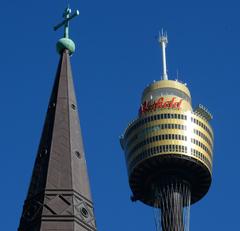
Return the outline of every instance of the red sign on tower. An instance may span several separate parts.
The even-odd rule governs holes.
[[[165,101],[164,97],[160,97],[159,99],[155,100],[146,101],[140,106],[139,113],[140,115],[144,113],[149,112],[156,111],[158,109],[178,109],[178,111],[181,107],[182,101],[182,98],[180,101],[176,101],[176,99],[174,96],[171,100]]]

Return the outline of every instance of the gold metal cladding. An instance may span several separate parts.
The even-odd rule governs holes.
[[[144,158],[145,159],[140,160],[134,164],[134,165],[130,167],[131,163],[129,161],[127,168],[128,166],[128,172],[129,176],[130,174],[135,167],[141,163],[146,161],[148,159],[156,157],[162,155],[171,155],[171,154],[183,156],[184,155],[192,158],[195,159],[200,162],[206,166],[212,176],[212,166],[209,166],[205,161],[200,158],[193,155],[187,155],[184,153],[179,153],[181,152],[175,153],[169,153],[165,152],[167,153],[159,153],[152,155],[149,156]]]
[[[166,123],[157,123],[155,122],[148,125],[152,125],[142,129],[135,133],[139,134],[138,135],[137,139],[133,140],[130,144],[128,141],[127,146],[129,148],[131,148],[136,145],[136,143],[140,142],[144,140],[153,136],[161,135],[166,134],[177,134],[181,135],[186,136],[188,135],[187,130],[175,129],[164,129],[154,130],[150,132],[144,132],[145,129],[151,128],[160,125],[171,124],[167,122],[170,120],[166,120]],[[181,123],[171,123],[173,124],[177,124],[181,125]],[[132,137],[129,137],[131,138],[127,140],[129,141]]]
[[[196,151],[200,153],[207,159],[210,164],[210,168],[212,165],[212,153],[209,153],[204,149],[196,145],[189,142],[190,141],[171,140],[164,140],[160,141],[156,141],[138,148],[129,154],[126,158],[127,163],[130,163],[144,152],[152,148],[157,147],[163,146],[170,145],[172,146],[171,151],[164,151],[154,153],[160,155],[165,153],[172,154],[183,154],[189,156],[193,158],[197,157],[193,151],[195,150]],[[177,147],[182,146],[187,148],[186,152],[183,152]],[[150,156],[154,155],[155,154],[151,154]]]
[[[194,159],[198,159],[202,161],[205,165],[207,165],[210,171],[211,171],[212,165],[212,153],[208,154],[205,150],[198,146],[188,141],[176,140],[162,140],[160,141],[156,141],[149,144],[144,145],[144,146],[139,148],[132,153],[131,154],[131,155],[126,157],[126,161],[127,161],[129,167],[134,160],[138,157],[141,156],[142,153],[147,152],[151,149],[159,147],[168,146],[172,146],[172,150],[157,152],[153,154],[149,154],[146,156],[142,158],[145,159],[148,157],[159,155],[169,154],[170,156],[171,154],[178,155],[183,155],[188,156]],[[182,146],[186,148],[186,151],[182,151],[176,147]],[[201,153],[202,159],[192,151],[196,150],[194,151],[200,153]],[[137,160],[136,165],[138,162]]]
[[[138,136],[139,133],[144,129],[163,124],[175,124],[186,125],[191,126],[193,133],[193,129],[197,130],[198,131],[206,137],[210,142],[211,146],[213,146],[213,132],[211,127],[208,122],[203,119],[200,117],[192,113],[176,113],[176,110],[161,110],[162,113],[157,112],[149,114],[134,121],[134,122],[130,124],[128,128],[127,128],[123,137],[125,145],[126,144],[128,144],[129,140],[131,140],[134,136]],[[129,133],[130,128],[131,129],[138,123],[142,120],[151,116],[159,115],[164,114],[170,114],[184,115],[188,117],[191,116],[191,123],[189,123],[189,118],[188,120],[176,119],[159,119],[151,121],[150,121],[139,126],[133,130]],[[166,129],[167,132],[170,129]],[[195,118],[195,123],[194,121]]]
[[[142,99],[148,93],[156,89],[165,88],[174,88],[179,90],[183,92],[191,98],[191,95],[189,89],[187,88],[185,84],[178,82],[180,81],[166,80],[159,80],[161,81],[157,81],[151,84],[147,87],[145,89],[142,95],[143,96]]]
[[[189,129],[185,130],[175,129],[160,129],[162,130],[155,131],[148,133],[144,133],[144,131],[139,131],[139,134],[143,134],[141,135],[140,135],[130,143],[128,142],[125,152],[126,158],[128,158],[130,153],[141,143],[154,137],[160,137],[164,135],[168,135],[175,136],[176,138],[167,139],[163,139],[160,141],[167,141],[168,145],[170,140],[171,144],[180,144],[175,142],[178,141],[184,142],[185,141],[184,145],[185,145],[189,146],[189,142],[192,142],[191,146],[194,146],[199,147],[205,151],[203,152],[207,152],[208,156],[212,159],[212,155],[213,145],[198,135],[194,133],[189,134]],[[186,140],[183,140],[177,139],[177,137],[180,137],[181,135],[181,138],[186,138]],[[193,139],[198,142],[195,143],[191,140]],[[151,143],[155,144],[155,141]]]
[[[205,146],[209,151],[210,152],[212,152],[213,146],[213,140],[209,132],[207,131],[202,127],[197,124],[196,124],[189,119],[188,120],[172,119],[160,119],[162,120],[157,120],[148,122],[139,127],[134,131],[134,129],[128,137],[124,137],[124,141],[125,145],[128,150],[130,149],[138,143],[150,137],[162,134],[177,134],[187,136],[188,140],[194,139],[196,140]],[[185,128],[183,129],[179,128],[175,129],[176,125],[180,125],[180,126]],[[164,127],[162,126],[166,126],[166,128],[161,128],[159,127]],[[127,150],[125,150],[125,153],[127,153]]]
[[[213,130],[211,126],[208,122],[209,121],[207,121],[198,115],[197,115],[193,113],[191,114],[192,118],[194,118],[200,122],[204,125],[205,125],[207,129],[208,129],[211,136],[212,140],[214,139],[214,135]],[[200,124],[199,126],[201,127]]]
[[[129,163],[130,163],[138,156],[143,152],[155,147],[159,146],[170,145],[179,145],[184,146],[188,148],[187,153],[184,153],[180,151],[170,151],[172,152],[167,151],[165,152],[159,153],[157,154],[161,155],[164,153],[173,154],[177,154],[181,155],[183,154],[191,157],[193,158],[197,157],[192,154],[191,149],[194,149],[198,151],[204,155],[212,165],[212,159],[211,154],[207,153],[205,150],[198,146],[188,141],[172,140],[163,140],[161,141],[157,141],[150,143],[152,144],[147,144],[142,147],[138,149],[130,156],[126,157],[126,161]]]
[[[129,127],[124,135],[125,157],[128,164],[128,169],[131,165],[131,168],[135,166],[142,161],[142,160],[137,161],[136,159],[145,152],[149,152],[150,149],[162,146],[171,145],[173,148],[175,145],[187,147],[187,152],[182,152],[179,150],[168,151],[164,152],[144,155],[143,160],[149,158],[166,154],[171,155],[185,155],[202,162],[209,170],[211,173],[212,165],[213,139],[213,134],[212,129],[208,122],[199,116],[190,111],[183,113],[176,113],[176,110],[172,109],[163,109],[154,113],[149,113],[133,122]],[[162,135],[168,135],[177,137],[176,135],[184,136],[184,140],[175,139],[175,138],[146,142],[142,145],[140,145],[141,142],[149,140]],[[163,115],[165,114],[171,115],[179,115],[184,116],[184,119],[177,119],[169,118],[150,120],[146,118]],[[141,120],[144,120],[147,119],[147,121],[135,128],[126,136],[127,132],[136,124]],[[181,129],[174,129],[175,125],[180,126]],[[165,127],[157,130],[155,128],[160,126],[160,127]]]

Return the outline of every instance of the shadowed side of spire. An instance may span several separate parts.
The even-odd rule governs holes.
[[[83,145],[78,112],[72,76],[69,54],[69,50],[64,50],[61,56],[51,97],[50,99],[44,126],[40,143],[35,163],[28,193],[24,206],[19,228],[19,231],[58,230],[73,231],[92,231],[96,230],[95,220],[93,210],[93,205],[91,197],[84,150]]]

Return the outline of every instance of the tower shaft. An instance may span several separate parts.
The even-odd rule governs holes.
[[[78,114],[77,105],[74,89],[69,54],[69,50],[64,50],[61,56],[57,71],[56,77],[49,103],[46,117],[38,151],[26,200],[24,205],[19,227],[18,231],[43,231],[47,230],[66,231],[96,231],[95,221],[87,171],[85,156]]]
[[[191,191],[188,183],[183,181],[179,178],[173,177],[169,177],[166,182],[165,176],[165,178],[159,179],[159,183],[153,185],[152,187],[154,191],[154,195],[153,196],[154,200],[155,222],[157,227],[157,231],[189,231],[189,216],[191,196]]]
[[[179,192],[171,192],[173,193],[169,193],[168,197],[165,202],[166,203],[168,203],[168,206],[163,206],[162,211],[161,224],[162,222],[162,230],[165,231],[184,231],[183,216],[183,204],[182,200],[183,195]]]

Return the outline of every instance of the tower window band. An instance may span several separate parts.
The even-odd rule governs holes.
[[[151,121],[159,120],[164,119],[174,119],[187,120],[187,115],[181,114],[173,114],[167,113],[165,114],[160,114],[154,115],[144,118],[139,119],[138,122],[137,122],[126,132],[125,137],[126,139],[130,134],[130,133],[139,127]]]
[[[132,154],[145,145],[158,141],[167,140],[176,140],[187,141],[187,136],[182,135],[178,134],[162,134],[160,135],[151,137],[144,140],[133,147],[133,149],[128,152],[129,151],[126,151],[127,155],[127,159],[131,158]]]
[[[142,160],[154,155],[158,153],[163,153],[172,152],[172,153],[176,152],[187,153],[187,146],[177,145],[160,145],[162,146],[157,146],[146,150],[141,153],[134,158],[133,160],[128,162],[128,168],[130,173],[133,168],[134,168],[134,166]],[[191,149],[191,154],[202,160],[208,167],[210,170],[212,167],[210,161],[207,159],[205,155],[198,151],[194,149]]]
[[[146,128],[139,132],[128,140],[126,142],[126,146],[130,146],[137,138],[141,138],[145,136],[147,134],[151,134],[149,133],[160,131],[158,130],[169,129],[173,129],[186,130],[187,128],[187,126],[186,125],[178,124],[160,124],[158,125],[157,125]]]

